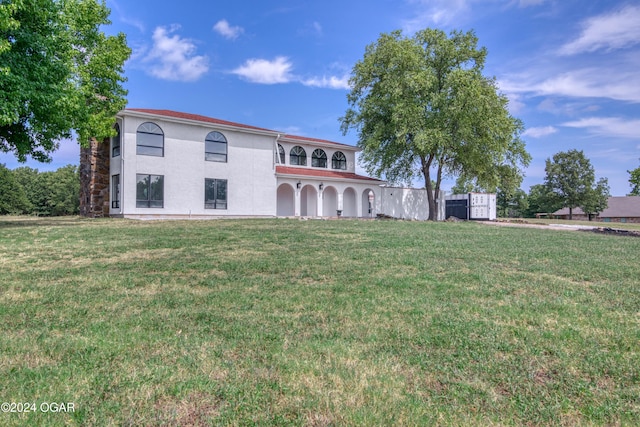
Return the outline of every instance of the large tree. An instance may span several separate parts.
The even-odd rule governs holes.
[[[627,171],[629,174],[629,182],[632,187],[632,191],[627,195],[632,196],[640,196],[640,167]]]
[[[607,178],[601,178],[595,185],[588,189],[585,197],[580,206],[585,214],[587,214],[590,222],[594,216],[596,216],[608,207],[608,199],[610,196],[610,189]]]
[[[553,193],[557,199],[561,201],[561,207],[569,207],[569,219],[572,219],[573,209],[577,207],[586,206],[590,211],[596,203],[599,210],[606,208],[606,196],[603,208],[601,202],[596,202],[597,197],[596,192],[609,191],[605,181],[600,182],[606,185],[602,186],[596,185],[594,168],[581,150],[572,149],[566,152],[560,152],[555,154],[552,159],[546,159],[546,170],[545,184],[549,192]]]
[[[358,146],[362,148],[362,162],[369,173],[393,182],[410,182],[419,175],[424,179],[429,205],[429,221],[438,218],[435,195],[439,192],[443,176],[463,175],[474,177],[481,186],[498,185],[500,165],[517,168],[528,165],[530,158],[519,136],[522,130],[522,123],[510,115],[507,109],[508,99],[499,93],[494,79],[485,77],[482,73],[487,52],[485,48],[477,48],[477,38],[472,31],[465,33],[454,31],[448,35],[441,30],[427,29],[417,33],[412,37],[403,37],[400,31],[381,35],[377,42],[366,47],[363,59],[354,66],[350,80],[352,89],[348,96],[349,107],[341,120],[343,133],[355,128],[359,134]]]
[[[530,187],[530,190],[527,199],[528,206],[525,212],[525,216],[533,218],[539,213],[544,213],[549,214],[554,212],[561,208],[563,203],[558,198],[555,193],[551,192],[547,186],[542,184],[537,184]]]
[[[108,23],[109,10],[103,1],[93,0],[0,0],[0,91],[3,95],[0,99],[0,151],[14,153],[20,162],[30,156],[39,161],[48,161],[61,138],[70,138],[74,131],[82,144],[87,143],[90,137],[104,137],[112,135],[113,116],[126,105],[123,71],[123,65],[130,54],[124,35],[107,36],[99,29]]]

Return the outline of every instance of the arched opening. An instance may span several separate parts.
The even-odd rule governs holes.
[[[333,186],[329,186],[324,188],[323,195],[323,216],[337,216],[337,207],[338,195],[336,190]]]
[[[295,216],[295,196],[293,187],[290,185],[285,183],[280,185],[277,190],[277,216]]]
[[[300,196],[300,216],[317,216],[317,191],[313,185],[306,185],[301,189]]]
[[[375,217],[376,214],[375,209],[375,192],[369,188],[368,188],[363,191],[361,200],[362,206],[362,217]]]
[[[342,215],[346,217],[357,217],[357,196],[355,190],[350,187],[344,191],[343,196],[343,210]]]

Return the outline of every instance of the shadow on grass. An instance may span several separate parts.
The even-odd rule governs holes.
[[[92,220],[77,216],[52,217],[18,216],[0,216],[0,229],[7,228],[31,227],[38,226],[47,227],[54,226],[77,226]]]

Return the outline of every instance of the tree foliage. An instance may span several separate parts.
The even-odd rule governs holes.
[[[639,167],[629,171],[627,171],[629,174],[629,182],[632,187],[632,190],[630,194],[629,192],[629,196],[640,196],[640,167]]]
[[[609,188],[606,179],[600,180],[596,186],[595,179],[595,172],[593,167],[582,151],[573,149],[566,152],[559,152],[553,156],[553,160],[547,159],[545,168],[546,174],[545,181],[548,191],[554,194],[556,198],[562,202],[561,207],[569,208],[569,219],[572,219],[573,209],[577,207],[583,207],[590,211],[584,213],[593,213],[600,212],[606,208]]]
[[[0,215],[13,214],[20,214],[26,212],[29,208],[29,202],[27,199],[24,189],[16,180],[11,170],[7,169],[4,164],[0,164]]]
[[[0,165],[0,214],[25,214],[41,216],[52,216],[73,215],[79,213],[79,195],[80,185],[78,167],[73,165],[64,166],[55,171],[43,172],[27,167],[21,167],[14,170],[9,170]]]
[[[557,197],[555,193],[551,192],[547,186],[542,184],[537,184],[530,187],[529,193],[527,197],[527,208],[524,215],[531,218],[535,217],[537,213],[552,213],[563,207],[563,202]]]
[[[608,207],[608,199],[610,196],[610,190],[607,178],[601,178],[595,185],[588,189],[585,197],[580,206],[584,213],[588,215],[589,220],[592,220],[592,216],[596,216]]]
[[[393,182],[409,182],[417,176],[422,176],[427,190],[430,220],[436,219],[436,201],[433,194],[439,191],[443,176],[465,175],[473,177],[483,186],[497,185],[499,178],[497,167],[504,164],[515,168],[528,164],[530,158],[519,136],[522,130],[522,123],[507,112],[507,98],[499,93],[494,79],[484,77],[482,73],[486,56],[486,49],[477,47],[477,38],[473,32],[464,33],[455,31],[448,36],[441,30],[426,29],[409,38],[403,37],[400,31],[381,35],[375,44],[367,46],[363,59],[354,66],[350,80],[352,89],[348,96],[349,107],[341,120],[343,133],[355,128],[359,134],[358,146],[362,148],[362,162],[369,173]],[[432,183],[432,170],[435,175],[435,187]]]
[[[126,92],[121,84],[126,80],[123,76],[123,63],[131,55],[124,34],[109,37],[99,30],[101,26],[109,24],[109,10],[103,1],[93,0],[0,0],[0,92],[4,94],[0,101],[0,151],[13,152],[21,162],[30,156],[39,161],[50,161],[50,153],[56,150],[60,138],[70,138],[74,130],[82,144],[87,143],[91,136],[102,137],[112,136],[113,116],[126,105]]]

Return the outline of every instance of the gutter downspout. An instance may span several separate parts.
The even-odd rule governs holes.
[[[124,180],[125,170],[125,163],[124,159],[125,149],[126,144],[124,142],[126,133],[125,128],[125,122],[124,117],[121,122],[121,134],[120,141],[121,151],[120,155],[121,159],[120,180],[119,186],[120,185],[119,193],[120,201],[119,199],[120,215],[124,216],[123,212],[124,208],[124,186],[125,178]]]
[[[278,144],[278,142],[281,136],[282,135],[278,133],[274,141],[274,158],[272,166],[274,166],[273,167],[275,171],[275,165],[280,163]]]

